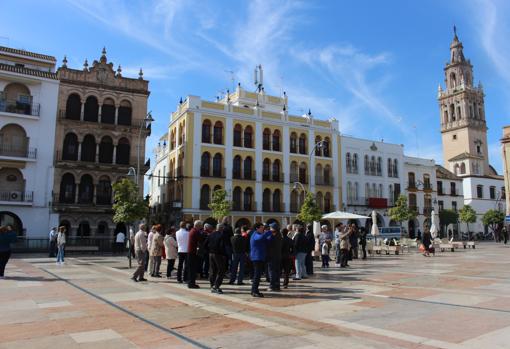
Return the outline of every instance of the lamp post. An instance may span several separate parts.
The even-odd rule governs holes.
[[[312,149],[309,155],[309,165],[311,169],[312,163],[312,158],[317,148],[318,149],[322,149],[327,142],[324,140],[320,140],[322,141],[317,142]],[[312,183],[312,178],[310,178],[309,186],[309,190],[311,193],[311,186],[312,188],[311,181]],[[306,196],[306,192],[305,190],[305,194]],[[311,174],[311,171],[310,172]]]

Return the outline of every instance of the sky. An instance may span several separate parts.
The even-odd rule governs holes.
[[[481,81],[484,87],[490,161],[498,172],[503,172],[499,138],[510,114],[510,43],[507,39],[510,33],[510,2],[491,0],[412,1],[404,0],[375,1],[371,0],[341,1],[330,0],[300,1],[255,0],[251,1],[139,0],[122,1],[71,0],[0,0],[0,44],[55,56],[60,64],[65,54],[70,67],[81,68],[86,57],[89,62],[100,58],[102,47],[106,47],[108,60],[122,66],[123,76],[136,77],[141,67],[150,83],[149,109],[156,120],[147,144],[147,156],[152,156],[152,150],[168,127],[171,112],[175,110],[180,98],[191,94],[211,101],[240,82],[245,89],[253,90],[253,68],[260,63],[263,67],[265,91],[278,96],[285,90],[289,98],[289,112],[300,116],[310,109],[315,118],[324,119],[335,117],[343,134],[404,145],[406,155],[431,158],[442,164],[440,121],[437,99],[438,84],[444,85],[443,69],[448,59],[454,24],[464,47],[464,54],[474,66],[475,84]]]

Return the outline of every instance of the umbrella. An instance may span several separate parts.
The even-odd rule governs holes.
[[[432,210],[431,215],[431,221],[430,232],[433,239],[437,239],[438,229],[436,222],[436,217],[435,212],[436,211]]]
[[[377,215],[374,209],[372,212],[372,223],[371,234],[375,237],[379,235],[380,235],[379,229],[377,223]]]
[[[322,219],[336,219],[341,220],[360,219],[367,219],[370,217],[347,212],[340,211],[336,211],[324,215],[323,214]]]

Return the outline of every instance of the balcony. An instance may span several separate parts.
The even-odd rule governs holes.
[[[409,182],[407,188],[407,190],[412,191],[416,191],[417,189],[416,182],[412,181],[413,182]]]
[[[427,192],[431,192],[433,189],[431,184],[426,182],[423,185],[423,191]]]
[[[18,158],[33,159],[37,159],[37,148],[28,148],[28,141],[26,146],[22,145],[3,144],[0,143],[0,157]]]
[[[242,203],[238,202],[233,202],[232,211],[241,211],[256,212],[257,210],[257,203],[254,201],[250,201],[252,202],[246,202]]]
[[[272,175],[268,173],[263,173],[262,178],[263,181],[272,182],[284,182],[284,174],[282,173],[273,173]]]
[[[299,182],[302,184],[308,184],[308,177],[307,175],[292,173],[290,175],[290,183]]]
[[[256,171],[239,171],[233,170],[232,177],[233,179],[248,180],[256,180]]]
[[[387,198],[363,197],[359,197],[357,198],[347,198],[347,205],[350,206],[364,206],[377,209],[378,208],[385,208],[392,207],[394,204],[394,200]]]
[[[316,176],[315,179],[315,183],[316,185],[329,186],[333,186],[334,184],[334,180],[332,176],[327,177],[321,176]]]
[[[76,197],[76,192],[68,192],[64,193],[53,193],[53,205],[69,205],[92,206],[106,206],[110,207],[112,204],[112,195],[100,193],[96,194],[96,197],[84,193],[80,196]]]
[[[203,177],[221,178],[225,178],[225,168],[215,168],[205,167],[201,167],[200,170],[200,176]]]
[[[35,103],[31,103],[5,99],[0,99],[0,112],[4,112],[25,115],[34,116],[38,117],[40,114],[40,105]]]
[[[10,204],[15,203],[32,203],[33,201],[33,193],[32,191],[26,192],[28,191],[16,191],[12,190],[14,191],[0,191],[0,202],[2,203],[6,203]]]

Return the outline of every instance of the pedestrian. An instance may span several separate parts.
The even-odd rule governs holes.
[[[124,251],[125,243],[125,239],[126,237],[124,232],[121,231],[117,233],[116,240],[116,252],[120,254]]]
[[[313,260],[312,253],[315,249],[316,241],[316,239],[313,233],[313,227],[312,223],[307,225],[306,236],[307,246],[308,246],[306,255],[305,260],[306,271],[307,275],[313,275]]]
[[[508,232],[507,227],[503,227],[502,232],[503,237],[504,241],[505,246],[506,245],[508,241],[508,234],[509,236]]]
[[[282,267],[281,265],[282,253],[282,246],[283,236],[279,230],[277,223],[271,223],[269,225],[272,238],[268,244],[267,263],[267,271],[269,276],[270,282],[270,286],[267,291],[280,291],[280,279]]]
[[[171,274],[174,269],[175,263],[176,258],[177,260],[178,252],[178,246],[177,242],[175,238],[176,232],[175,234],[175,229],[171,228],[167,230],[167,233],[164,240],[165,253],[167,262],[167,268],[166,275],[167,279],[171,278]]]
[[[199,244],[202,243],[202,232],[203,224],[201,220],[195,220],[193,227],[189,232],[187,264],[188,262],[188,288],[195,289],[201,288],[196,284],[196,277],[200,266],[198,253]]]
[[[237,285],[244,285],[243,281],[245,270],[246,256],[249,250],[249,242],[248,237],[243,235],[240,228],[235,228],[234,235],[231,239],[233,254],[230,271],[230,279],[229,284],[234,284],[237,277]]]
[[[225,245],[224,228],[224,224],[218,224],[215,231],[211,232],[205,239],[205,247],[208,252],[210,270],[209,274],[210,276],[209,280],[212,293],[223,294],[221,287],[226,269],[227,250]]]
[[[294,250],[294,243],[292,239],[288,235],[288,230],[285,228],[281,230],[282,236],[282,245],[281,260],[283,275],[283,288],[285,289],[288,287],[290,274],[292,269]]]
[[[336,225],[334,234],[335,248],[336,266],[340,268],[341,260],[341,251],[340,244],[341,240],[340,237],[344,227],[343,228],[343,223],[340,223]]]
[[[422,238],[422,234],[420,230],[421,229],[418,229],[417,234],[417,240],[420,240],[421,242]]]
[[[330,246],[330,242],[328,241],[324,241],[322,244],[321,248],[321,252],[322,268],[329,268],[329,258]]]
[[[187,282],[188,276],[188,265],[187,260],[188,254],[189,234],[189,230],[185,227],[187,227],[187,222],[181,221],[179,225],[180,229],[176,233],[176,237],[178,249],[178,259],[179,257],[177,272],[177,282],[182,283]]]
[[[214,226],[211,224],[205,223],[201,232],[201,238],[198,245],[197,254],[199,258],[199,262],[198,263],[199,267],[198,269],[201,279],[209,280],[210,261],[209,256],[209,252],[207,247],[204,243],[208,236],[210,234],[214,232]]]
[[[49,235],[49,258],[53,258],[55,257],[56,245],[57,234],[57,229],[58,228],[54,227],[50,230]]]
[[[66,239],[66,234],[65,236],[66,231],[66,227],[64,226],[60,226],[59,229],[57,236],[57,259],[56,263],[59,265],[64,263],[64,258]]]
[[[294,280],[300,280],[307,276],[305,262],[306,257],[308,249],[308,245],[306,236],[303,228],[299,228],[297,232],[294,237],[294,251],[296,256],[295,261],[295,268],[296,272]]]
[[[230,269],[230,265],[232,262],[232,258],[233,252],[232,248],[231,239],[234,235],[234,231],[230,223],[229,217],[225,216],[222,221],[223,227],[223,233],[225,241],[226,257],[227,255],[226,266],[228,272]]]
[[[350,256],[349,260],[356,259],[358,259],[358,240],[359,236],[358,229],[356,223],[351,223],[352,231],[351,235],[349,237],[350,247],[350,251],[349,256]]]
[[[432,239],[430,231],[426,230],[425,231],[423,234],[423,242],[422,240],[423,248],[424,250],[423,255],[427,257],[430,257],[430,252],[431,252],[433,248],[432,243]]]
[[[137,268],[133,274],[131,279],[136,282],[141,281],[148,281],[144,277],[145,268],[147,251],[147,232],[146,234],[147,226],[144,224],[140,224],[139,229],[134,238],[134,244],[135,256],[138,264]]]
[[[161,262],[164,246],[164,238],[161,233],[162,228],[159,223],[155,228],[152,238],[152,241],[150,249],[150,255],[152,262],[151,277],[162,278],[160,271]]]
[[[151,272],[152,270],[152,258],[150,258],[150,253],[152,245],[153,240],[153,236],[156,228],[156,225],[153,225],[150,232],[148,233],[147,242],[146,260],[145,271],[148,272],[148,271]]]
[[[5,268],[10,258],[11,254],[11,249],[10,244],[16,242],[17,238],[16,232],[6,226],[2,226],[4,227],[0,227],[0,279],[5,279]]]
[[[266,260],[267,256],[267,244],[273,237],[270,231],[264,232],[264,224],[260,223],[256,223],[253,228],[250,240],[250,258],[252,262],[253,266],[253,279],[251,289],[251,295],[254,297],[263,297],[263,294],[259,291],[259,287],[260,281],[264,268],[264,264]]]
[[[340,266],[341,268],[348,267],[348,263],[350,246],[349,238],[352,233],[352,227],[346,226],[343,230],[340,235],[340,243],[341,257]]]
[[[367,243],[367,233],[365,229],[366,228],[361,227],[360,229],[359,238],[359,244],[361,247],[363,256],[362,259],[365,260],[367,259],[366,245]]]

